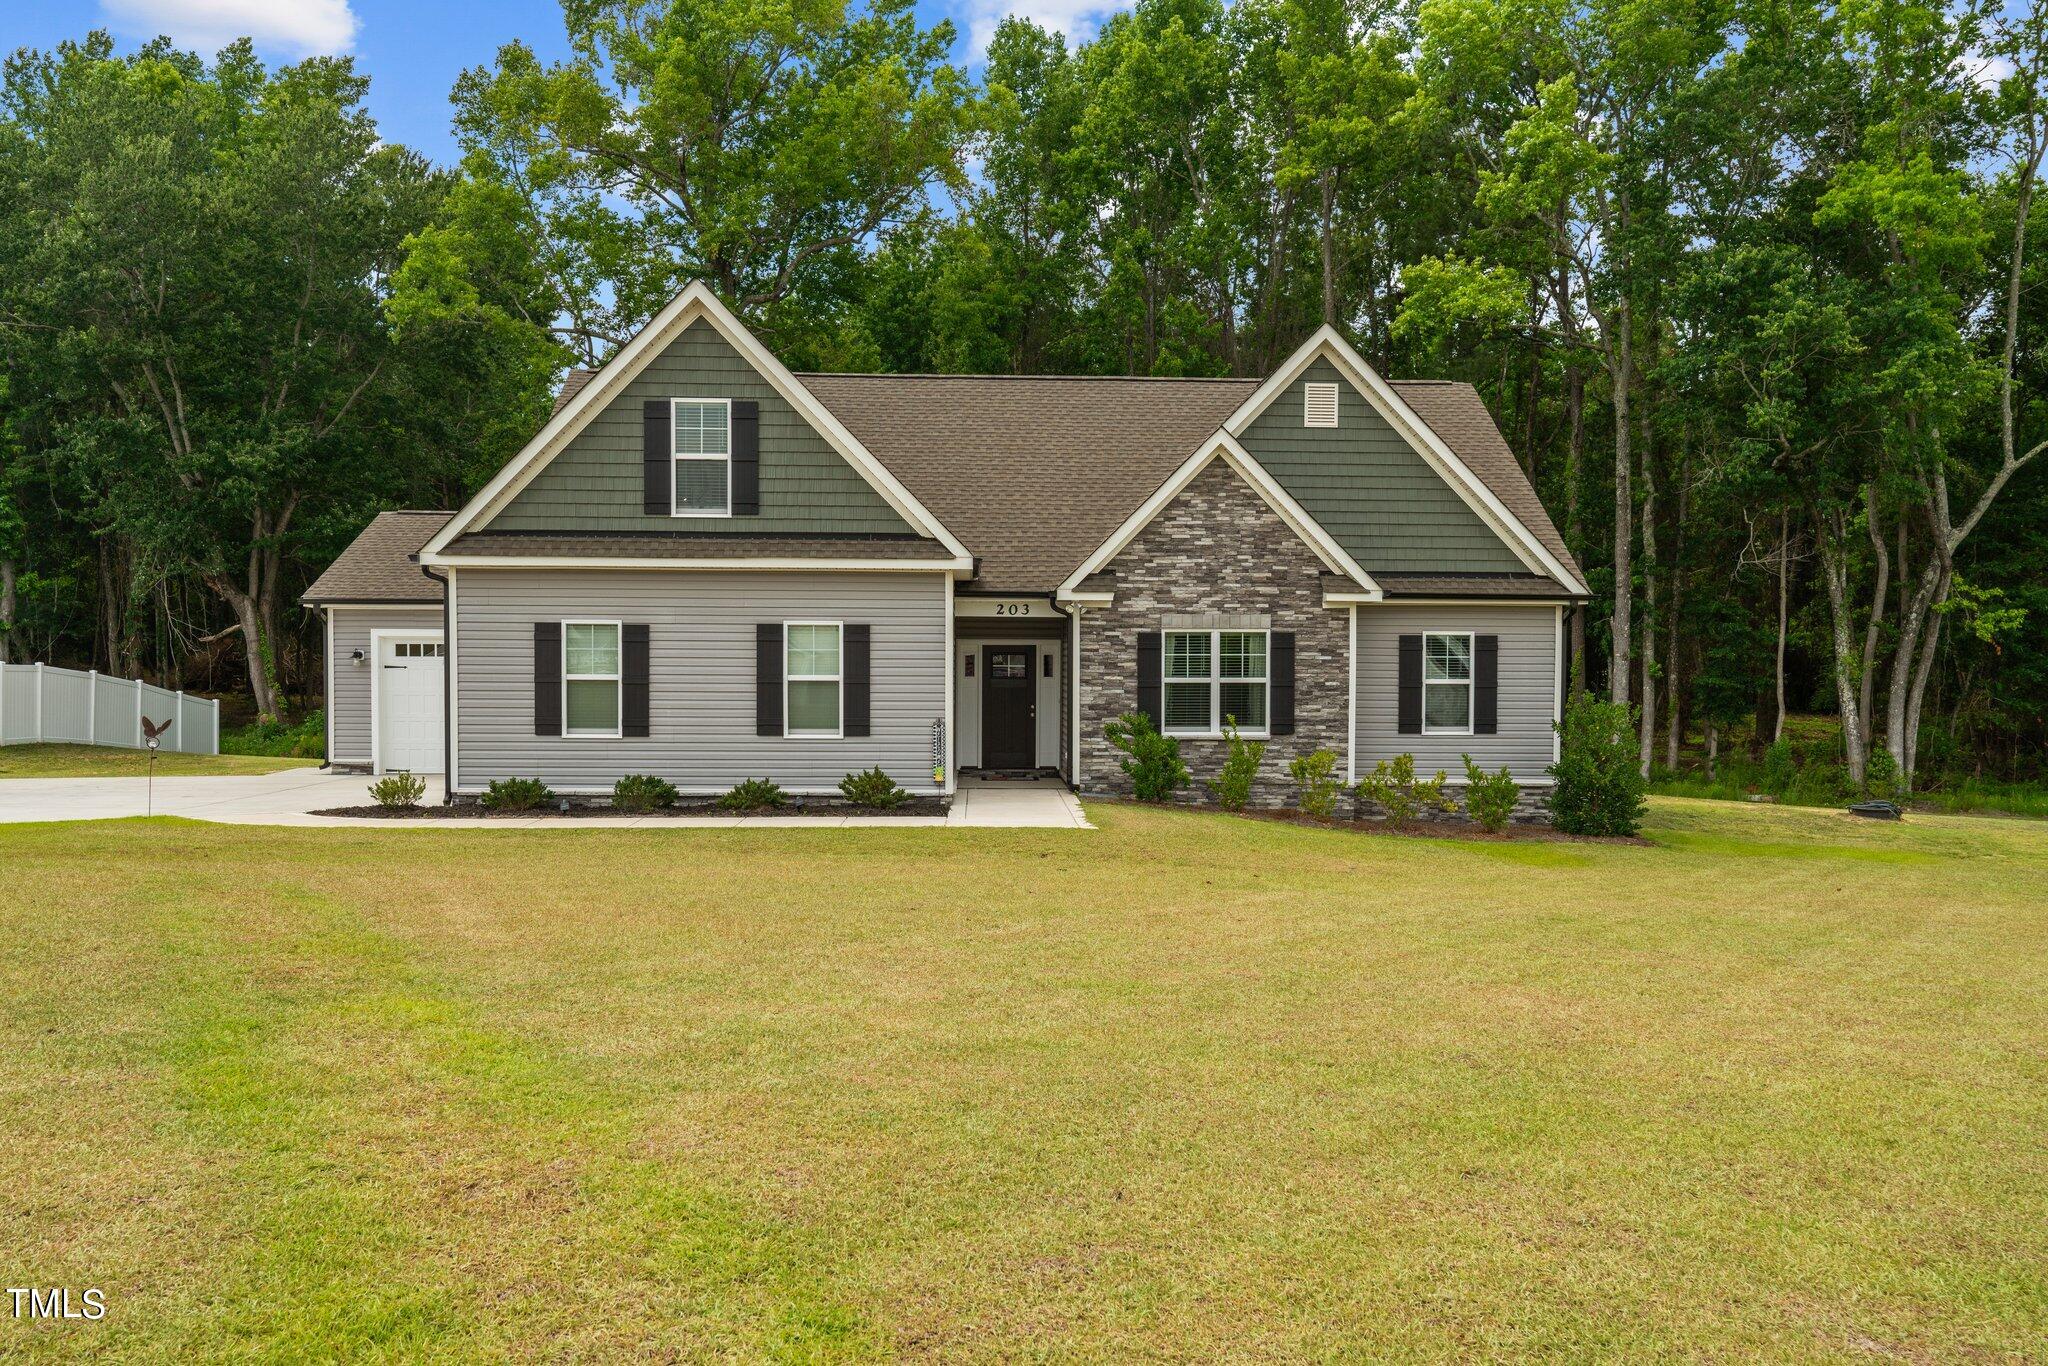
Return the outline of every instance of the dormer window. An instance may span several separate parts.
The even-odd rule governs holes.
[[[729,399],[676,399],[672,401],[673,469],[673,516],[729,516],[731,512],[731,416]]]
[[[1311,382],[1304,384],[1304,427],[1319,427],[1334,428],[1338,426],[1339,400],[1339,387],[1336,383]]]

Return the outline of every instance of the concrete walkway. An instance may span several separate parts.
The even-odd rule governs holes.
[[[143,778],[57,778],[0,780],[0,823],[47,822],[122,818],[153,813],[231,824],[400,830],[467,828],[514,829],[808,827],[1000,827],[1091,828],[1076,798],[1059,783],[963,783],[947,816],[883,817],[833,814],[795,817],[693,816],[470,818],[408,821],[327,817],[309,814],[316,810],[371,804],[368,778],[305,768],[260,775],[157,778],[150,798]],[[439,804],[443,794],[439,778],[428,778],[424,803]]]

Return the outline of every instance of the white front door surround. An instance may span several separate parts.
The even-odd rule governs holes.
[[[372,768],[377,774],[405,770],[420,774],[441,774],[444,767],[445,662],[442,630],[379,630],[372,633],[374,674],[371,689]]]
[[[1062,638],[978,633],[972,620],[957,622],[952,664],[957,735],[957,761],[963,770],[986,767],[983,756],[983,714],[989,649],[1010,646],[1029,651],[1035,692],[1034,757],[1027,767],[1056,769],[1061,761],[1061,691],[1066,665]],[[1037,604],[1041,611],[1047,610],[1042,599]]]

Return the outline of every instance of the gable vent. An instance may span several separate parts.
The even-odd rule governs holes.
[[[1305,427],[1338,427],[1339,387],[1336,383],[1320,383],[1312,382],[1304,385],[1305,401]]]

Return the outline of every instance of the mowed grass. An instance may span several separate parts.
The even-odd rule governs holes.
[[[2023,822],[1932,816],[1883,826],[1832,813],[1658,801],[1648,847],[1404,840],[1120,806],[1091,808],[1102,831],[307,831],[150,822],[0,828],[0,1004],[11,1049],[0,1083],[0,1239],[8,1284],[104,1288],[102,1323],[0,1323],[0,1355],[113,1359],[1158,1358],[2040,1359],[2048,1320],[2048,829]]]
[[[143,777],[149,773],[148,751],[99,746],[49,743],[0,746],[0,778]],[[316,759],[227,754],[209,755],[159,751],[154,772],[161,777],[218,776],[272,772],[287,769],[317,767],[320,761]]]

